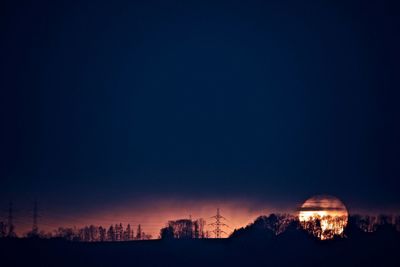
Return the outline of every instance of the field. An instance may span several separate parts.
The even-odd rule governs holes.
[[[213,266],[400,266],[400,237],[398,233],[394,235],[383,233],[364,234],[356,237],[326,241],[319,241],[298,233],[287,233],[276,238],[268,239],[224,239],[156,240],[121,242],[94,242],[90,243],[78,242],[71,242],[55,239],[50,240],[34,239],[0,239],[0,246],[2,266],[83,266],[87,267],[94,266],[200,266],[208,267]]]

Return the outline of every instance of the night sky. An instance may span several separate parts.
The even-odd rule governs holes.
[[[248,210],[294,210],[298,204],[314,194],[329,194],[339,197],[351,211],[400,211],[399,181],[400,169],[400,74],[400,8],[392,1],[253,1],[147,1],[23,1],[2,1],[0,5],[0,68],[0,110],[1,114],[0,151],[0,201],[3,219],[10,200],[14,202],[17,216],[29,218],[33,200],[38,199],[43,217],[53,218],[51,214],[72,218],[81,214],[111,213],[120,208],[135,214],[139,209],[152,216],[185,206],[183,213],[194,212],[206,204],[213,213],[217,205],[234,204]]]

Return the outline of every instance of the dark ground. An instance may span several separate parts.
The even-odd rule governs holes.
[[[0,239],[1,266],[83,266],[87,267],[92,266],[202,266],[206,267],[213,266],[400,266],[400,235],[396,233],[379,233],[365,234],[350,238],[326,241],[318,241],[301,233],[285,233],[277,238],[267,239],[237,239],[159,240],[120,242],[86,243],[80,242],[69,242],[62,240],[18,239]]]

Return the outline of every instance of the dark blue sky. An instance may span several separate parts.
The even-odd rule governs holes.
[[[259,202],[282,204],[297,202],[314,194],[327,193],[337,196],[354,209],[396,209],[400,208],[399,180],[400,171],[399,114],[400,10],[394,1],[319,1],[228,1],[224,2],[186,1],[78,1],[74,4],[69,1],[1,1],[1,60],[1,134],[1,176],[0,199],[4,208],[9,200],[31,202],[35,197],[45,205],[54,205],[62,211],[77,203],[88,206],[122,202],[127,199],[144,197],[188,199],[245,198]]]

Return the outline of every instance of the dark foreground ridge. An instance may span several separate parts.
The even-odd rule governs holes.
[[[94,266],[226,266],[400,266],[400,236],[398,232],[387,229],[382,229],[373,233],[364,233],[358,232],[347,238],[322,241],[313,238],[302,231],[288,231],[275,237],[266,237],[254,238],[250,236],[225,239],[156,240],[121,242],[71,242],[59,239],[38,239],[34,238],[16,239],[0,239],[1,266],[83,266],[87,267]]]

